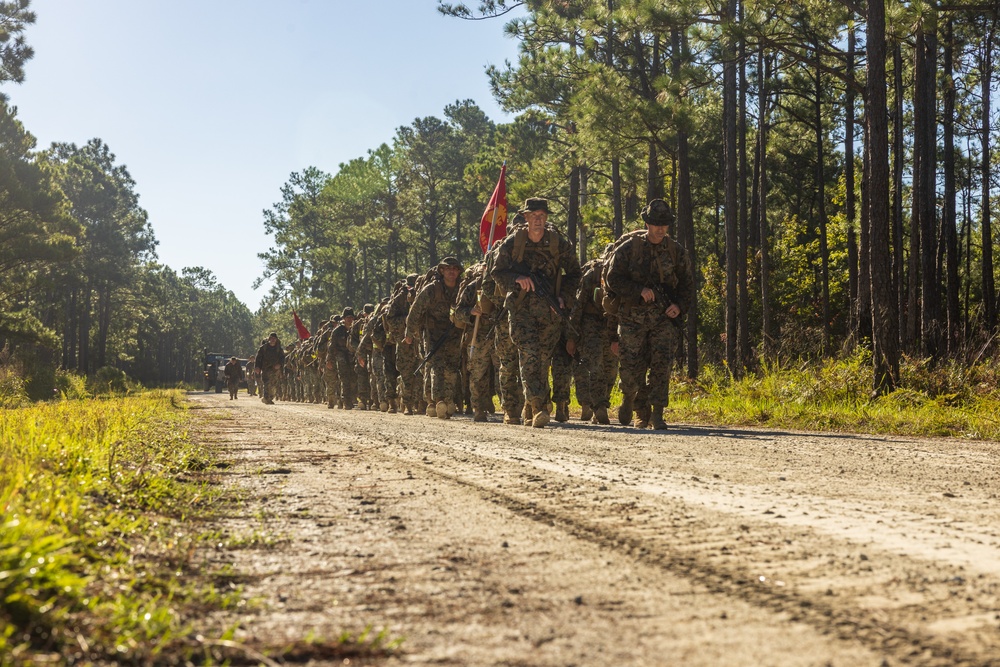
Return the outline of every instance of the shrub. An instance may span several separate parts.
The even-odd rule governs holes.
[[[0,408],[13,408],[22,407],[30,403],[29,399],[26,392],[23,379],[15,371],[11,366],[0,366]]]
[[[89,395],[86,385],[86,378],[68,371],[58,370],[55,376],[55,385],[59,395],[64,399],[69,400],[75,400],[87,398]]]
[[[124,394],[129,391],[128,380],[126,374],[121,370],[110,366],[106,366],[97,370],[95,374],[88,383],[90,392],[95,395]]]

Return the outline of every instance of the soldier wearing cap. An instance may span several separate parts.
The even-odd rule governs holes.
[[[530,197],[521,211],[527,222],[527,229],[506,236],[500,244],[491,274],[506,294],[504,304],[509,319],[511,340],[517,345],[521,378],[525,397],[524,418],[537,428],[542,428],[549,422],[551,409],[548,380],[553,350],[559,340],[567,310],[573,305],[581,273],[574,246],[554,228],[546,225],[549,212],[547,199]],[[539,293],[546,286],[558,304],[558,309]]]
[[[256,352],[256,369],[260,372],[261,380],[261,397],[264,404],[273,404],[282,378],[282,369],[285,363],[285,354],[276,332],[271,332],[267,338]]]
[[[619,411],[619,422],[630,423],[634,409],[640,416],[635,424],[640,428],[666,429],[663,412],[668,403],[669,379],[673,364],[673,354],[679,341],[681,317],[688,310],[693,291],[693,274],[685,249],[668,235],[668,228],[674,221],[674,214],[662,199],[653,199],[640,213],[646,225],[646,231],[632,236],[613,249],[607,274],[608,288],[620,298],[619,321],[621,387],[623,394],[623,403]],[[648,396],[640,406],[634,402],[642,387],[647,384],[648,371]]]
[[[349,348],[350,331],[354,324],[355,316],[353,308],[345,307],[341,315],[341,320],[337,326],[332,332],[327,357],[327,369],[335,369],[340,383],[340,405],[345,409],[353,409],[357,401],[357,384],[354,369],[355,362],[354,357]]]
[[[237,357],[233,356],[224,368],[224,373],[231,400],[236,400],[237,398],[239,383],[243,376],[243,367],[238,361]]]
[[[400,289],[396,290],[390,300],[385,321],[388,338],[395,343],[395,364],[400,385],[398,397],[405,415],[411,415],[418,410],[423,383],[422,376],[414,373],[420,362],[416,349],[416,342],[405,343],[406,320],[415,296],[415,285],[418,275],[409,273]]]
[[[452,321],[451,312],[457,300],[462,265],[457,258],[449,256],[442,259],[438,265],[436,274],[417,294],[406,319],[405,344],[411,344],[420,336],[423,340],[426,352],[430,356],[424,366],[430,377],[430,402],[426,410],[427,415],[447,419],[453,415],[456,408],[454,398],[459,382],[459,370],[461,363],[461,332]]]

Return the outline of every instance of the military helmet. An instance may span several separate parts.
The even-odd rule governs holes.
[[[355,318],[355,314],[352,307],[345,307],[342,312],[341,319],[345,319],[349,317],[351,318]]]

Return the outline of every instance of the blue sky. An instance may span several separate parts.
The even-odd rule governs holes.
[[[38,138],[39,148],[56,141],[79,143],[100,137],[130,171],[158,239],[158,259],[179,272],[185,266],[204,266],[254,311],[267,289],[252,290],[252,281],[263,273],[257,254],[269,248],[261,213],[280,199],[280,189],[291,173],[313,165],[333,174],[339,165],[391,140],[397,128],[423,116],[442,116],[446,104],[471,97],[495,122],[509,121],[491,97],[484,68],[516,57],[517,43],[503,35],[504,19],[474,22],[442,17],[433,0],[33,0],[31,7],[39,17],[25,34],[37,55],[27,64],[25,84],[4,87],[28,131]]]

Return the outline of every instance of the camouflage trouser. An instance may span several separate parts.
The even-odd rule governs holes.
[[[341,384],[341,388],[340,395],[344,403],[345,408],[352,408],[356,405],[357,395],[357,379],[354,370],[356,364],[353,355],[345,355],[341,354],[336,356],[337,373]]]
[[[553,350],[559,339],[562,327],[561,318],[555,314],[543,299],[530,293],[521,304],[510,313],[510,335],[518,350],[521,381],[524,388],[525,400],[533,405],[541,403],[543,409],[547,409],[549,401],[549,370]]]
[[[399,376],[396,359],[396,346],[393,344],[387,344],[383,350],[383,375],[385,386],[386,398],[391,401],[397,398],[398,394],[397,389],[397,384]]]
[[[238,380],[227,380],[227,387],[231,398],[236,398],[238,391],[239,385]]]
[[[326,388],[326,396],[327,402],[336,404],[341,399],[340,390],[340,385],[339,376],[336,370],[336,363],[333,368],[324,368],[323,372]]]
[[[404,405],[408,405],[414,408],[418,406],[423,388],[423,378],[421,374],[413,375],[421,360],[418,355],[416,341],[412,344],[400,343],[396,345],[396,364],[399,374],[399,379],[401,383],[401,395]]]
[[[493,393],[492,384],[495,368],[499,368],[499,357],[495,347],[490,340],[479,340],[468,363],[468,373],[471,405],[476,410],[491,411],[493,404]]]
[[[552,386],[552,400],[557,403],[569,402],[575,362],[574,358],[570,356],[566,350],[566,339],[561,335],[553,350],[551,364]]]
[[[323,401],[320,390],[321,380],[317,364],[304,367],[303,373],[303,377],[305,385],[305,401],[317,403]]]
[[[382,350],[373,350],[370,359],[370,371],[373,378],[372,383],[372,400],[379,404],[388,402],[388,397],[386,384],[385,363],[384,354]]]
[[[614,377],[617,373],[617,358],[610,351],[610,336],[606,322],[602,316],[586,316],[582,319],[580,337],[577,347],[579,361],[576,367],[575,377],[578,402],[582,405],[588,405],[593,408],[610,408],[610,392],[614,382]]]
[[[494,330],[493,338],[499,367],[499,377],[501,404],[505,414],[520,416],[524,405],[524,391],[520,378],[519,358],[518,351],[509,334],[509,322],[506,318],[499,322]]]
[[[269,372],[262,372],[261,379],[261,394],[262,400],[274,400],[279,392],[281,384],[283,380],[283,374],[279,371],[272,370]]]
[[[457,389],[460,385],[460,372],[462,349],[460,336],[453,332],[451,336],[438,350],[424,366],[425,376],[429,379],[424,382],[429,392],[428,404],[435,404],[442,401],[449,402],[454,402]],[[433,337],[429,331],[424,331],[424,338],[425,348],[429,348],[434,341],[438,340],[441,334],[436,332]]]
[[[657,308],[633,308],[629,314],[620,316],[619,331],[621,359],[621,386],[624,397],[635,396],[643,386],[647,384],[646,375],[648,370],[648,396],[644,397],[642,403],[667,406],[669,398],[669,381],[673,363],[673,356],[678,340],[678,328]]]
[[[366,404],[371,402],[371,380],[368,368],[363,368],[355,361],[354,369],[357,386],[357,396]]]
[[[257,386],[255,374],[252,371],[247,373],[247,392],[249,396],[254,396],[257,392]]]

